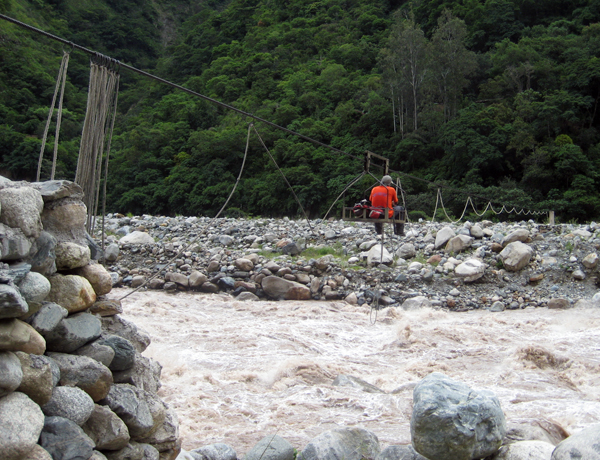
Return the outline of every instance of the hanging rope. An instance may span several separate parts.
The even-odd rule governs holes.
[[[60,88],[59,104],[58,107],[56,125],[52,166],[50,180],[54,180],[56,166],[58,146],[59,136],[62,117],[63,100],[66,81],[67,70],[69,61],[70,53],[63,50],[63,56],[58,74],[54,93],[51,104],[42,139],[37,171],[36,180],[38,182],[40,181],[43,158],[48,132],[55,106],[57,96]]]
[[[90,77],[86,115],[82,135],[75,180],[82,188],[84,192],[83,200],[88,210],[86,226],[88,232],[92,233],[95,223],[98,205],[98,200],[105,140],[109,137],[108,144],[110,146],[117,100],[117,92],[119,77],[118,70],[109,59],[97,54],[90,60]],[[108,114],[112,112],[112,120],[108,123],[109,118]]]
[[[310,223],[310,221],[302,205],[295,192],[280,168],[264,142],[253,124],[252,127],[269,156],[291,191],[298,204],[304,215],[308,225],[312,233],[314,233],[314,230]]]
[[[247,140],[243,159],[241,167],[236,181],[226,201],[216,215],[204,227],[199,233],[198,236],[189,243],[181,248],[171,259],[167,264],[168,267],[174,260],[178,258],[196,242],[219,217],[225,209],[233,195],[239,183],[243,173],[247,156],[248,154],[251,129],[253,128],[253,124],[251,122],[248,127]],[[128,293],[119,299],[120,301],[132,294],[140,290],[161,273],[161,271],[157,271],[154,275],[147,280],[141,285]]]

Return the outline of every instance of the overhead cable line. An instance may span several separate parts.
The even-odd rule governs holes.
[[[360,160],[357,156],[304,135],[237,108],[172,82],[111,58],[104,56],[108,59],[113,61],[121,67],[180,90],[224,108],[261,122],[276,129],[280,130],[314,144],[332,151],[355,159]],[[19,26],[42,35],[93,56],[103,56],[102,54],[32,26],[0,13],[0,18]],[[407,177],[427,184],[435,187],[439,189],[443,188],[463,194],[467,194],[466,192],[446,185],[436,183],[404,172],[389,169],[389,173],[393,173]],[[473,196],[480,199],[488,201],[486,198],[471,194]]]

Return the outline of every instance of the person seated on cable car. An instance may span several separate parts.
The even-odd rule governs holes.
[[[375,186],[372,190],[370,195],[371,207],[371,211],[369,217],[376,219],[384,218],[386,207],[388,213],[388,217],[396,219],[400,218],[400,213],[404,211],[403,206],[397,206],[398,202],[397,194],[395,189],[392,185],[392,178],[388,175],[384,175],[381,180],[381,185]],[[404,223],[394,223],[394,234],[404,236]],[[383,224],[375,222],[375,229],[377,234],[383,234]]]

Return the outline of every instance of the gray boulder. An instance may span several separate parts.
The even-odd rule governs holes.
[[[162,368],[161,364],[157,361],[139,354],[136,354],[133,367],[124,371],[117,372],[113,372],[113,376],[115,383],[127,383],[151,393],[155,393],[160,389],[161,385],[160,379]]]
[[[343,428],[322,433],[311,441],[298,456],[298,460],[361,460],[364,458],[371,459],[376,457],[380,452],[380,446],[377,436],[373,433],[367,430],[360,428]]]
[[[110,263],[115,262],[118,258],[120,252],[119,245],[115,243],[110,243],[105,249],[104,256],[106,261]]]
[[[55,261],[56,257],[55,250],[57,242],[56,238],[51,234],[46,231],[43,231],[33,244],[30,254],[32,254],[29,261],[32,266],[31,270],[47,276],[54,274],[57,270]]]
[[[129,234],[121,238],[119,241],[122,244],[131,244],[135,245],[148,244],[154,244],[155,242],[154,240],[148,233],[139,231],[134,231]]]
[[[600,460],[600,424],[596,424],[584,429],[577,433],[570,436],[559,444],[552,453],[551,460]]]
[[[98,342],[99,345],[105,345],[111,347],[114,352],[114,357],[108,367],[112,371],[123,371],[132,368],[135,362],[135,356],[136,352],[132,343],[128,340],[117,335],[108,334],[103,336]]]
[[[98,339],[83,346],[78,349],[73,353],[82,356],[86,356],[91,358],[99,362],[108,368],[115,356],[115,351],[112,347],[100,343],[101,339]]]
[[[0,352],[0,398],[16,390],[20,386],[23,376],[23,372],[21,368],[21,362],[14,352]]]
[[[107,406],[95,405],[91,415],[86,422],[82,425],[82,429],[94,442],[97,450],[119,450],[125,448],[129,442],[130,438],[129,432],[124,422]]]
[[[48,354],[56,363],[60,369],[60,379],[59,384],[63,386],[76,386],[80,388],[90,395],[95,402],[105,398],[108,393],[113,382],[112,373],[108,368],[97,361],[86,356],[79,356],[75,355],[52,352]]]
[[[94,403],[90,396],[78,387],[70,387],[60,386],[53,389],[51,399],[41,408],[46,416],[57,416],[66,418],[74,422],[80,426],[86,422],[94,410]]]
[[[518,241],[509,244],[500,252],[499,256],[503,263],[505,268],[509,271],[518,271],[524,268],[529,263],[535,251],[528,245]]]
[[[101,321],[95,316],[88,313],[77,313],[61,320],[57,327],[51,331],[45,334],[47,349],[49,351],[69,353],[74,351],[91,341],[97,339],[101,334]]]
[[[237,460],[237,454],[234,449],[230,446],[226,444],[220,443],[205,446],[195,449],[187,453],[195,460]]]
[[[27,303],[31,306],[31,304],[40,304],[45,300],[49,293],[51,288],[50,282],[48,280],[44,275],[33,271],[28,273],[25,277],[19,284],[19,291]]]
[[[31,251],[32,243],[23,233],[20,229],[12,228],[0,223],[0,259],[4,261],[10,261],[23,259],[27,257]]]
[[[119,315],[113,315],[115,316],[103,317],[101,318],[102,324],[102,328],[106,333],[114,334],[127,339],[132,343],[138,353],[142,353],[147,348],[150,343],[150,337],[147,333],[140,329],[133,323],[124,319]]]
[[[415,450],[425,457],[440,460],[466,460],[479,459],[495,453],[500,447],[506,431],[505,418],[497,397],[490,392],[484,391],[477,392],[460,382],[455,381],[440,373],[432,373],[418,383],[413,392],[414,405],[411,421],[411,430],[412,444]]]
[[[29,306],[18,290],[11,286],[6,284],[0,284],[0,319],[5,318],[16,318],[24,315],[29,311]]]
[[[416,256],[417,252],[415,246],[411,243],[406,243],[402,245],[401,245],[395,253],[397,257],[404,259],[410,259]]]
[[[56,328],[61,321],[68,316],[68,310],[55,303],[49,302],[42,305],[40,309],[30,317],[27,320],[30,325],[43,336],[46,335]]]
[[[0,398],[0,450],[2,460],[20,460],[26,456],[34,447],[37,443],[44,424],[44,416],[39,406],[24,394],[19,392],[14,392]]]
[[[449,227],[445,227],[437,232],[434,245],[436,250],[446,245],[448,241],[456,235],[453,229]]]
[[[51,285],[51,290],[48,296],[47,300],[58,304],[64,307],[71,313],[79,312],[88,308],[96,301],[96,295],[94,290],[88,280],[80,276],[74,275],[67,275],[55,274],[49,278]]]
[[[122,419],[127,426],[129,432],[132,437],[141,437],[147,435],[151,431],[154,426],[154,421],[147,402],[139,397],[135,387],[127,384],[115,384],[111,386],[110,390],[105,398],[99,402],[102,405],[106,405]]]
[[[262,438],[246,455],[244,460],[294,460],[295,455],[293,446],[285,439],[277,435],[272,435]]]
[[[94,443],[77,424],[63,417],[54,416],[45,418],[43,429],[39,438],[39,444],[52,455],[53,460],[88,460],[92,455],[94,448]]]
[[[43,229],[41,215],[44,205],[41,195],[38,191],[30,187],[16,187],[12,188],[5,188],[0,190],[0,204],[2,211],[0,214],[0,222],[10,227],[19,229],[28,237],[32,237],[37,238]]]

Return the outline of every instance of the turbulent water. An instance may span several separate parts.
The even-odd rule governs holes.
[[[570,433],[600,421],[600,309],[551,310],[540,308],[494,313],[482,310],[459,313],[428,309],[411,312],[392,307],[378,312],[340,302],[241,302],[223,294],[170,293],[155,291],[137,292],[123,299],[124,317],[150,333],[153,342],[143,354],[163,364],[161,396],[178,414],[185,451],[218,442],[231,445],[241,457],[263,437],[277,433],[299,450],[320,433],[339,427],[362,427],[376,433],[382,446],[410,443],[410,422],[413,385],[431,372],[441,372],[476,389],[489,389],[499,397],[508,423],[556,423]],[[331,385],[338,374],[352,375],[380,388],[383,393],[367,393],[359,389]],[[109,296],[119,299],[130,291],[116,288]]]

